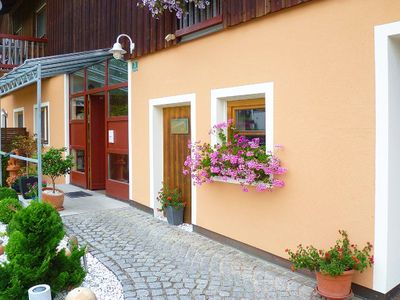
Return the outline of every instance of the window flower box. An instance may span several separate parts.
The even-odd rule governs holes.
[[[239,183],[242,187],[243,191],[247,192],[249,186],[255,186],[257,191],[269,191],[276,187],[284,187],[284,181],[275,177],[279,175],[286,173],[286,168],[282,167],[279,158],[274,154],[266,150],[265,146],[260,145],[260,138],[249,139],[244,136],[238,134],[236,130],[232,125],[232,119],[227,122],[214,125],[210,133],[218,137],[219,143],[212,145],[208,143],[202,143],[198,142],[189,146],[191,150],[191,155],[186,158],[183,173],[191,176],[195,185],[199,185],[215,181],[224,181],[232,183]]]

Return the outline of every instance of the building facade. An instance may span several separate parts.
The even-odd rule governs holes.
[[[119,33],[129,33],[137,46],[133,56],[128,58],[126,63],[108,59],[102,63],[44,80],[43,102],[48,104],[49,126],[49,145],[67,146],[75,157],[76,168],[69,179],[72,183],[91,189],[105,189],[109,195],[134,202],[137,206],[158,215],[157,193],[164,182],[181,190],[188,203],[185,212],[185,222],[193,224],[196,231],[228,241],[234,241],[245,250],[256,251],[270,258],[287,259],[284,248],[293,248],[300,243],[325,248],[336,240],[338,229],[346,229],[355,243],[364,244],[367,240],[374,244],[375,265],[372,269],[356,276],[354,290],[359,294],[385,299],[400,283],[400,240],[398,236],[400,206],[397,199],[400,194],[396,183],[400,161],[397,137],[400,130],[398,104],[400,69],[400,4],[393,0],[368,0],[265,1],[215,1],[203,17],[194,13],[182,22],[168,14],[155,21],[146,10],[137,7],[135,1],[98,1],[94,3],[56,0],[47,3],[47,54],[52,55],[111,47]],[[232,118],[242,126],[244,134],[258,136],[272,152],[276,143],[284,146],[277,154],[288,171],[283,178],[286,184],[284,188],[261,193],[252,188],[245,194],[236,182],[215,182],[198,187],[182,174],[182,164],[189,153],[187,141],[213,142],[208,133],[211,126]],[[26,87],[1,99],[1,106],[8,111],[10,124],[31,126],[33,107],[34,88]],[[183,120],[187,125],[182,133],[175,134],[171,126],[174,120]],[[105,11],[111,12],[99,23],[99,16]],[[176,38],[167,43],[164,38],[171,33]],[[56,11],[60,11],[59,18],[52,18]]]

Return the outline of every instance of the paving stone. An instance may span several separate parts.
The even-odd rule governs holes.
[[[117,275],[123,286],[124,295],[125,299],[147,299],[156,300],[167,299],[176,300],[193,299],[197,300],[210,299],[296,299],[300,300],[319,299],[314,292],[315,282],[311,279],[278,266],[248,255],[228,246],[223,245],[192,232],[187,232],[177,227],[171,226],[135,208],[126,208],[99,211],[68,216],[64,216],[63,220],[68,232],[76,235],[78,239],[89,246],[89,251]]]

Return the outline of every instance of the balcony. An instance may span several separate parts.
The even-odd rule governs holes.
[[[7,72],[20,65],[27,59],[41,57],[45,56],[47,40],[46,38],[38,38],[5,34],[0,34],[0,72]]]

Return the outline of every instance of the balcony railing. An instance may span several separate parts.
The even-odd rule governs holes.
[[[44,56],[46,48],[47,40],[46,38],[37,38],[4,34],[0,34],[0,70],[4,71],[8,71],[21,64],[28,58],[36,58]]]

